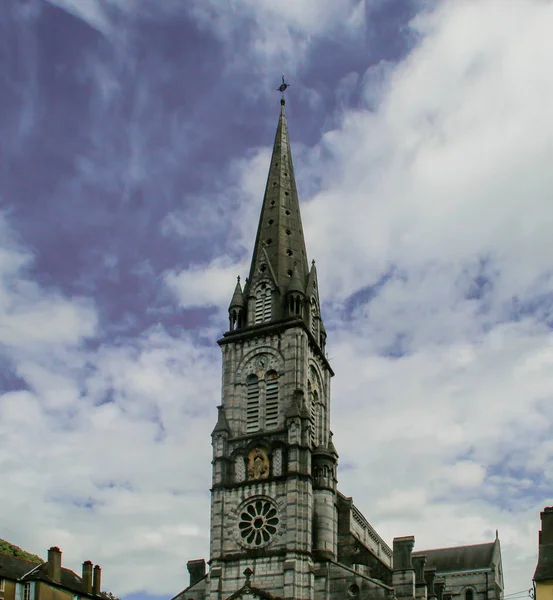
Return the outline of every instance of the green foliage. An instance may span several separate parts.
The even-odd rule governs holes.
[[[23,550],[17,546],[6,541],[0,538],[0,554],[4,554],[18,558],[24,559],[36,563],[43,563],[45,562],[42,558],[37,555],[29,553]]]

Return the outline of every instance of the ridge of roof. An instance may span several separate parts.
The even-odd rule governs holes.
[[[441,551],[454,550],[464,548],[471,548],[488,546],[492,547],[495,543],[495,541],[491,542],[484,542],[477,544],[463,544],[455,546],[450,546],[413,551],[412,553],[413,555],[418,554],[424,554],[430,552],[436,552]]]

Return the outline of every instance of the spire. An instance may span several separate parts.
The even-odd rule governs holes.
[[[285,104],[282,98],[280,115],[276,133],[268,176],[253,254],[247,291],[252,290],[258,280],[269,277],[268,281],[276,285],[281,297],[288,289],[296,264],[297,276],[304,290],[309,271],[300,213],[299,203],[294,174],[285,110]],[[281,316],[284,304],[272,311],[275,316]]]
[[[245,301],[240,282],[240,278],[238,275],[237,281],[232,299],[230,304],[229,309],[236,308],[243,308],[245,305]]]
[[[293,268],[293,272],[290,280],[287,292],[297,292],[305,294],[305,287],[298,273],[297,263]]]
[[[218,419],[215,427],[212,433],[212,435],[219,432],[223,432],[230,433],[230,428],[228,422],[226,418],[223,406],[218,406]]]

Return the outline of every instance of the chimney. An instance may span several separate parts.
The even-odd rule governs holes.
[[[96,595],[100,594],[101,590],[101,569],[99,565],[95,565],[93,571],[93,575],[92,592],[95,596]]]
[[[61,583],[61,550],[57,547],[51,547],[48,551],[47,574],[50,579],[54,582]]]
[[[553,507],[547,507],[540,513],[541,521],[541,530],[539,533],[539,544],[542,545],[549,544],[553,544]]]
[[[206,563],[204,559],[188,560],[187,567],[190,577],[190,581],[189,586],[193,586],[203,578],[206,573]]]
[[[86,560],[88,561],[83,562],[82,569],[82,579],[83,585],[87,593],[92,593],[93,564],[90,560]]]

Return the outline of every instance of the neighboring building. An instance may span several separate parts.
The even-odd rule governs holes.
[[[412,560],[415,568],[417,581],[425,577],[419,571],[435,572],[434,586],[437,596],[445,600],[487,600],[491,598],[500,599],[502,595],[504,587],[500,543],[496,534],[496,541],[482,544],[417,551],[413,553]]]
[[[539,553],[537,566],[533,577],[535,592],[535,600],[553,600],[553,507],[546,507],[541,514],[541,529],[539,533]]]
[[[37,563],[21,558],[5,554],[0,554],[0,600],[72,600],[87,599],[96,600],[100,597],[105,599],[105,594],[101,592],[101,569],[97,564],[94,568],[90,561],[83,562],[82,577],[61,565],[61,552],[59,548],[53,547],[48,550],[48,562]]]
[[[326,355],[326,332],[321,315],[317,273],[314,262],[309,266],[303,232],[283,99],[249,274],[243,288],[238,279],[229,308],[229,329],[219,341],[223,360],[222,400],[212,437],[213,455],[212,465],[210,569],[207,574],[205,560],[189,561],[190,585],[175,600],[220,600],[248,598],[299,600],[389,598],[406,599],[443,597],[439,576],[450,586],[452,595],[464,564],[475,571],[474,579],[467,575],[467,585],[459,584],[466,600],[470,600],[469,586],[474,585],[472,600],[500,600],[503,580],[491,566],[502,567],[498,540],[480,554],[473,546],[455,551],[461,556],[452,573],[425,568],[423,557],[412,558],[414,536],[395,538],[391,549],[348,497],[337,491],[337,455],[330,428],[330,382],[333,372]],[[489,572],[494,584],[481,584],[479,576]],[[427,551],[429,563],[447,551]]]

